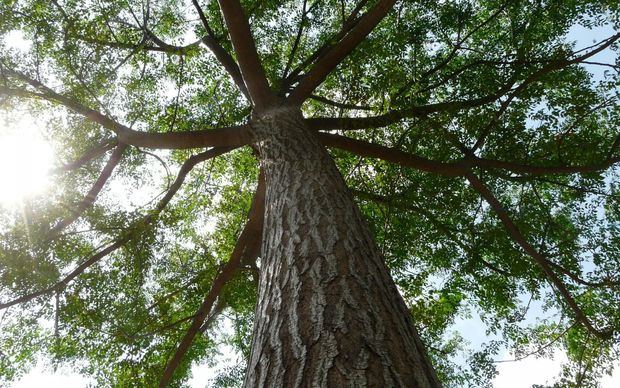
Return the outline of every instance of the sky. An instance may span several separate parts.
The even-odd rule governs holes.
[[[0,181],[5,188],[10,187],[10,190],[0,188],[0,204],[10,205],[19,202],[21,198],[44,190],[48,183],[48,175],[44,166],[48,166],[52,164],[53,151],[42,137],[37,129],[41,125],[27,116],[9,126],[0,123],[1,128],[0,137],[2,141],[0,145],[0,166],[11,166],[0,168]],[[29,153],[23,152],[27,148]],[[17,164],[20,168],[14,168]]]
[[[13,123],[3,122],[4,118],[0,117],[0,183],[0,206],[17,206],[22,198],[45,190],[47,183],[47,171],[53,160],[53,152],[47,144],[41,131],[43,125],[34,118],[23,116]],[[528,388],[535,384],[551,383],[560,371],[561,363],[567,359],[563,353],[555,352],[553,359],[539,359],[533,356],[520,361],[499,363],[497,376],[493,382],[495,388]],[[13,384],[10,388],[31,388],[35,387],[58,388],[82,388],[88,385],[90,380],[67,369],[60,368],[54,373],[40,360],[30,372]],[[614,33],[610,27],[602,27],[591,30],[576,25],[570,30],[569,38],[576,41],[578,47],[588,46],[594,41],[610,36]],[[452,327],[474,344],[479,344],[488,339],[479,320],[474,318],[469,320],[460,320]],[[216,371],[205,365],[196,365],[193,369],[194,376],[190,382],[192,387],[204,387]],[[617,363],[613,375],[604,377],[600,382],[602,388],[620,388],[620,363]],[[15,48],[25,47],[29,44],[18,34],[13,34],[9,39]],[[612,63],[614,58],[607,49],[591,60]],[[224,364],[236,361],[236,355],[224,349],[219,360]],[[604,68],[596,67],[589,68],[596,79],[601,79]],[[513,359],[511,354],[504,352],[497,359]],[[11,187],[15,189],[9,191],[2,188]]]

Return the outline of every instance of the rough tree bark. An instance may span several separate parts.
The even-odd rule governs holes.
[[[316,132],[307,127],[298,109],[282,108],[265,113],[251,123],[251,129],[259,149],[267,186],[260,283],[251,355],[244,387],[440,387],[439,383],[411,320],[409,312],[394,284],[370,232],[332,159],[317,139]]]

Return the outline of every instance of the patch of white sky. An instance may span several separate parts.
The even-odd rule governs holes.
[[[48,183],[47,173],[54,160],[53,148],[46,142],[44,131],[44,117],[22,115],[12,121],[0,122],[0,200],[0,205],[9,206],[29,196],[43,193]],[[550,383],[559,374],[562,363],[566,361],[566,355],[555,349],[552,359],[529,357],[519,361],[498,363],[498,374],[493,383],[496,388],[514,388],[529,387],[533,384]],[[49,387],[76,388],[91,385],[93,381],[68,368],[61,367],[55,371],[50,370],[49,360],[38,359],[34,368],[22,378],[13,384],[12,388]],[[194,363],[190,387],[203,387],[225,366],[239,361],[239,356],[229,345],[223,344],[215,360]],[[110,198],[130,198],[124,202],[127,209],[142,206],[154,197],[153,188],[146,190],[144,182],[132,181],[133,178],[122,178],[113,183],[107,193]],[[470,318],[458,318],[451,330],[458,332],[476,349],[495,337],[488,334],[486,324],[473,313]],[[577,25],[570,28],[569,39],[576,41],[576,48],[586,47],[615,33],[610,26],[586,27]],[[3,45],[8,49],[26,52],[31,44],[20,31],[13,31],[3,36]],[[544,309],[541,301],[533,301],[526,316],[526,322],[535,322],[537,318],[553,313]],[[613,375],[603,377],[600,382],[602,388],[620,387],[620,365],[616,365]],[[612,63],[617,62],[617,54],[608,48],[590,59],[591,62]],[[596,81],[602,79],[609,68],[596,65],[585,65]],[[192,29],[187,29],[179,43],[188,44],[197,38]],[[176,85],[171,81],[166,81],[167,98],[176,95]],[[514,355],[505,349],[497,358],[505,360],[513,359]],[[225,320],[220,320],[224,332],[231,330],[231,324]],[[163,178],[163,172],[155,174]],[[526,297],[522,296],[523,302],[527,303]]]
[[[53,159],[53,151],[44,137],[43,133],[39,130],[44,124],[36,118],[21,113],[15,121],[15,112],[11,113],[12,119],[0,112],[0,167],[0,205],[13,206],[29,197],[43,192],[49,183],[48,171],[44,166],[51,166]]]

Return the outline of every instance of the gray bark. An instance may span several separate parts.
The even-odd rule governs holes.
[[[331,157],[319,143],[314,131],[307,127],[299,110],[281,110],[271,112],[252,122],[251,128],[259,149],[267,186],[260,283],[251,354],[244,387],[436,387],[440,386],[417,333],[412,324],[409,312],[395,286],[370,232]]]

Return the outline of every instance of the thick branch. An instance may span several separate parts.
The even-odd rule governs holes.
[[[232,78],[239,89],[247,99],[251,101],[249,93],[245,84],[240,70],[237,64],[227,50],[222,47],[217,38],[197,0],[192,0],[192,4],[196,10],[207,33],[207,35],[202,38],[202,42],[209,48],[216,58]]]
[[[127,147],[125,144],[119,144],[114,151],[95,182],[91,188],[69,217],[62,220],[49,231],[49,236],[53,237],[60,231],[68,226],[80,217],[83,212],[92,206],[103,187],[109,179],[113,171],[120,161],[123,153]]]
[[[431,172],[448,176],[457,176],[462,175],[467,171],[467,167],[463,164],[459,162],[447,163],[434,161],[414,155],[392,148],[338,135],[325,133],[319,133],[318,136],[322,144],[328,147],[334,147],[352,152],[360,156],[377,158],[403,166],[412,168],[427,172]]]
[[[318,48],[299,65],[291,71],[291,73],[282,80],[282,90],[287,90],[294,82],[298,80],[301,72],[308,66],[313,63],[319,58],[323,57],[326,53],[330,51],[334,44],[333,42],[337,43],[348,33],[349,33],[359,20],[358,15],[360,11],[364,8],[368,0],[361,0],[353,10],[349,16],[344,22],[339,32],[335,36],[328,40]],[[319,2],[315,2],[316,5]]]
[[[12,89],[0,88],[0,94],[4,94],[21,97],[34,97],[61,104],[76,113],[83,115],[89,120],[96,123],[113,132],[117,135],[119,143],[140,147],[159,149],[182,149],[210,147],[237,146],[248,144],[251,140],[246,125],[223,128],[185,132],[149,133],[134,130],[95,110],[84,105],[72,98],[56,92],[38,81],[28,77],[20,72],[4,68],[4,72],[25,82],[42,92],[38,94],[33,94],[25,90],[17,93]]]
[[[325,79],[367,36],[375,27],[387,14],[394,4],[396,0],[380,0],[370,11],[360,18],[353,29],[347,34],[321,58],[317,62],[314,66],[302,79],[286,100],[295,105],[301,105],[305,100]]]
[[[465,176],[472,186],[486,201],[500,219],[512,240],[520,246],[533,260],[543,271],[549,281],[553,284],[560,294],[565,302],[573,312],[576,318],[586,329],[602,339],[609,338],[610,332],[602,332],[595,328],[574,299],[560,278],[553,271],[545,257],[529,244],[518,228],[514,223],[508,213],[499,201],[484,183],[471,173],[467,173]]]
[[[248,144],[252,141],[246,125],[232,127],[184,132],[150,133],[137,131],[124,127],[122,131],[118,132],[119,140],[124,143],[140,147],[155,149],[184,149],[214,147],[236,147]]]
[[[340,135],[320,132],[318,136],[323,145],[346,150],[360,156],[378,158],[390,162],[422,171],[435,173],[448,176],[458,176],[463,175],[472,167],[477,167],[489,169],[500,169],[536,176],[555,174],[580,174],[602,170],[620,161],[617,157],[599,164],[578,166],[535,166],[497,160],[485,159],[470,155],[459,161],[446,163],[428,159],[396,149],[351,138]]]
[[[261,240],[264,214],[264,201],[265,189],[264,178],[261,172],[259,176],[259,183],[250,210],[247,223],[240,235],[228,261],[223,267],[213,282],[210,290],[193,319],[191,324],[178,347],[174,355],[168,363],[159,383],[159,387],[165,387],[169,384],[174,372],[178,367],[210,312],[214,303],[225,285],[233,276],[242,263],[245,257],[255,251],[256,240]]]
[[[239,64],[242,76],[251,98],[252,103],[259,111],[275,104],[276,98],[270,88],[253,39],[248,22],[245,16],[239,0],[219,0],[220,8],[223,14]]]

